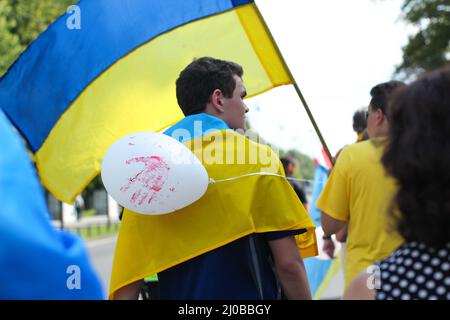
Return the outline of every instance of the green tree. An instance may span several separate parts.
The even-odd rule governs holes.
[[[15,27],[15,21],[8,19],[12,12],[12,8],[9,2],[4,0],[0,0],[0,74],[1,76],[17,57],[21,51],[21,47],[18,35],[10,31]]]
[[[403,48],[403,62],[396,67],[395,74],[405,78],[416,75],[424,71],[431,70],[444,65],[449,62],[450,54],[450,4],[449,0],[405,0],[402,6],[402,17],[407,23],[411,24],[417,28],[417,32],[413,35],[409,37],[408,43]]]
[[[280,151],[280,157],[284,156],[288,156],[292,158],[296,162],[297,166],[297,171],[294,175],[295,178],[310,180],[314,179],[315,167],[313,159],[295,149],[293,149],[286,151]]]
[[[82,194],[81,194],[84,199],[86,199],[93,194],[95,190],[100,190],[105,189],[101,178],[101,175],[99,174],[88,184],[82,192]]]
[[[0,76],[4,74],[9,67],[18,57],[23,50],[41,33],[55,20],[64,13],[69,5],[77,2],[73,0],[0,0]]]

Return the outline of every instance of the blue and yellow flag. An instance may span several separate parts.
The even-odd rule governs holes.
[[[184,208],[166,215],[151,216],[139,214],[128,210],[124,212],[115,252],[110,289],[110,298],[120,288],[135,281],[164,270],[250,234],[277,231],[307,229],[307,232],[296,236],[297,245],[303,258],[317,255],[317,246],[314,225],[285,176],[284,170],[278,157],[269,147],[252,141],[240,134],[229,129],[222,120],[205,114],[200,114],[187,117],[164,132],[172,136],[177,128],[191,133],[189,137],[183,136],[183,143],[192,150],[206,168],[209,178],[218,182],[209,184],[207,191],[199,200]],[[200,130],[195,130],[197,121],[201,123]]]
[[[175,93],[175,81],[180,71],[196,57],[207,56],[234,61],[242,65],[245,71],[244,79],[248,96],[256,95],[277,86],[293,82],[276,49],[255,4],[249,0],[98,0],[92,1],[82,0],[77,3],[78,10],[63,15],[34,41],[0,80],[0,106],[28,142],[33,152],[39,175],[46,188],[61,200],[70,203],[99,172],[101,161],[108,147],[115,141],[129,133],[141,131],[157,131],[181,119],[183,115],[177,105]],[[70,27],[75,18],[78,23]]]
[[[313,192],[311,204],[310,208],[309,213],[314,222],[317,227],[321,226],[321,210],[317,207],[316,203],[326,183],[328,178],[328,174],[330,169],[317,162],[314,177],[313,188]]]

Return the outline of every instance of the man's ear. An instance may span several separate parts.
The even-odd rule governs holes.
[[[376,123],[379,125],[381,125],[384,121],[386,117],[386,116],[381,109],[377,109],[376,112]]]
[[[222,113],[224,112],[223,105],[223,94],[220,89],[215,89],[211,95],[211,103],[217,112]]]

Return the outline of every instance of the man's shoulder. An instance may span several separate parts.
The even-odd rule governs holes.
[[[333,170],[337,170],[342,173],[347,171],[347,173],[352,172],[358,168],[363,167],[375,157],[377,152],[375,147],[372,141],[369,140],[361,142],[352,144],[347,146],[343,148],[339,155],[333,168]]]
[[[361,152],[370,149],[374,148],[372,140],[367,140],[365,141],[359,142],[351,144],[345,147],[344,150],[345,150],[353,152]]]
[[[228,153],[230,145],[232,146],[236,155],[244,162],[240,164],[247,164],[254,170],[276,173],[280,173],[280,160],[278,154],[278,150],[274,149],[269,145],[261,142],[259,138],[231,130],[227,130],[222,132],[223,136],[222,144],[223,142],[226,146],[226,150]]]
[[[377,150],[380,146],[380,144],[375,141],[371,140],[367,140],[362,142],[352,144],[345,147],[342,151],[340,156],[349,157],[356,157],[359,159],[366,157],[371,157],[375,152],[376,154]]]

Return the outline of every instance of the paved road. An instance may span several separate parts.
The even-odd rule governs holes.
[[[102,282],[104,295],[106,299],[109,286],[112,266],[114,251],[116,243],[117,237],[115,236],[103,239],[88,241],[87,244],[87,248],[91,258],[91,260]]]
[[[110,280],[113,258],[117,237],[116,236],[97,240],[88,241],[87,246],[92,262],[102,282],[105,299],[107,296]],[[330,286],[325,291],[322,296],[323,299],[335,299],[340,296],[343,290],[343,279],[342,274],[338,274],[330,283]],[[321,238],[322,232],[321,228],[317,228],[318,248],[322,249]],[[325,258],[325,255],[322,251],[318,257]]]

